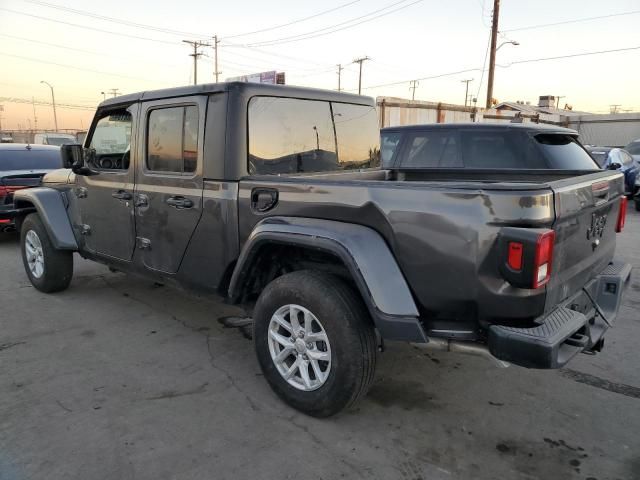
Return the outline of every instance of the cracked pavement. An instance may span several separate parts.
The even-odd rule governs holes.
[[[1,235],[0,246],[0,480],[47,479],[117,480],[138,479],[370,479],[640,479],[640,319],[640,280],[636,272],[615,326],[608,334],[604,351],[596,356],[579,355],[564,371],[539,371],[516,368],[497,369],[483,359],[454,354],[425,352],[403,344],[392,344],[379,358],[376,381],[369,395],[355,409],[326,420],[311,419],[287,407],[271,391],[260,373],[251,342],[237,330],[222,327],[219,318],[242,313],[213,297],[196,296],[119,273],[76,257],[75,277],[69,290],[52,296],[39,293],[30,286],[22,269],[16,235]],[[619,239],[618,256],[640,268],[640,213],[630,210],[625,231]]]

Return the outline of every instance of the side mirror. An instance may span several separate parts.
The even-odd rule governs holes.
[[[83,166],[83,149],[82,145],[78,144],[63,144],[60,149],[62,159],[64,168],[69,168],[73,169]]]
[[[611,163],[608,168],[610,170],[618,170],[623,167],[622,166],[620,163]]]
[[[99,172],[93,170],[85,164],[84,151],[83,146],[79,144],[65,144],[61,146],[61,154],[64,168],[70,168],[74,173],[78,175],[91,176],[99,174]]]

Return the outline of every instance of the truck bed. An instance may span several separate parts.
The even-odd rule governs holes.
[[[253,177],[239,182],[239,212],[251,212],[250,204],[251,190],[261,187],[277,189],[279,197],[278,206],[267,215],[295,216],[343,221],[368,226],[381,234],[391,249],[417,301],[422,316],[431,326],[449,330],[473,330],[475,325],[497,323],[523,325],[530,324],[575,292],[606,267],[613,257],[615,246],[615,218],[623,190],[622,175],[609,171],[414,171],[373,170],[356,172]],[[552,280],[545,286],[535,290],[515,287],[505,280],[499,271],[498,240],[504,228],[512,227],[528,229],[554,229],[556,234]],[[585,234],[595,213],[610,217],[596,250]],[[240,244],[245,241],[253,228],[265,214],[240,214]],[[604,198],[596,198],[594,185],[604,185],[606,190]]]

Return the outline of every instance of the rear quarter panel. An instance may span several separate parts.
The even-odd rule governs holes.
[[[549,226],[553,221],[553,195],[549,190],[487,191],[480,188],[456,188],[451,184],[439,183],[384,181],[385,171],[323,175],[248,178],[240,182],[239,197],[239,238],[243,244],[257,222],[265,217],[274,215],[319,218],[354,223],[371,227],[382,235],[397,261],[423,313],[439,313],[449,317],[488,316],[499,312],[504,306],[485,303],[486,311],[476,311],[476,305],[487,295],[507,291],[526,299],[532,296],[530,292],[511,288],[499,275],[497,261],[493,258],[495,241],[501,226]],[[279,201],[276,207],[264,215],[251,210],[251,190],[257,187],[270,187],[279,190]],[[525,302],[517,304],[523,315],[528,314]]]

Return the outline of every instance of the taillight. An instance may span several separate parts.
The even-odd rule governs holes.
[[[8,189],[4,186],[0,186],[0,198],[5,197],[8,193]]]
[[[522,269],[523,249],[523,244],[519,242],[509,242],[508,249],[508,254],[507,263],[510,268],[515,271],[519,271]]]
[[[621,233],[625,225],[627,208],[627,199],[624,195],[621,199],[620,207],[619,209],[616,227],[616,232]]]
[[[538,236],[536,243],[533,274],[533,281],[532,285],[534,289],[536,289],[544,285],[549,281],[551,274],[551,268],[553,253],[553,249],[555,238],[555,232],[551,230]]]

